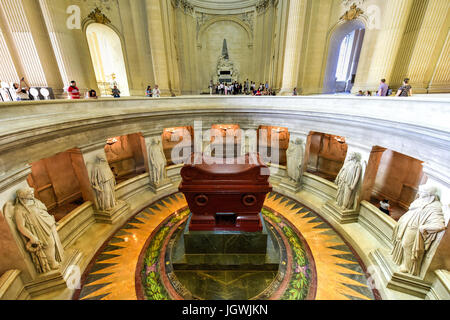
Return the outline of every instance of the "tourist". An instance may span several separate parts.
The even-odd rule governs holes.
[[[358,96],[364,96],[364,94],[362,90],[359,90],[357,94],[355,95]]]
[[[153,92],[151,86],[148,86],[146,90],[146,95],[147,97],[151,97],[153,96]]]
[[[76,81],[71,81],[71,84],[68,89],[69,97],[71,99],[81,99],[80,92],[77,86],[76,85]]]
[[[265,86],[266,91],[268,91],[269,87],[269,85],[268,81],[266,81]]]
[[[297,88],[294,88],[293,92],[293,96],[298,96]]]
[[[24,76],[20,81],[20,84],[14,83],[13,86],[16,91],[17,98],[15,99],[18,101],[24,101],[31,100],[29,94],[30,87],[29,86],[25,80]],[[22,82],[25,86],[23,88],[22,86]]]
[[[88,91],[88,94],[87,98],[90,99],[98,99],[98,97],[95,90],[91,89],[93,90]]]
[[[387,96],[388,94],[388,90],[389,88],[387,84],[386,83],[386,79],[382,79],[380,84],[379,89],[377,93],[378,96]]]
[[[364,95],[367,96],[372,96],[372,95],[371,91],[366,91]]]
[[[408,97],[413,95],[412,92],[412,88],[409,84],[410,79],[406,78],[403,82],[403,86],[400,87],[396,95],[398,97]]]
[[[119,89],[118,89],[116,85],[115,84],[112,90],[112,96],[115,98],[120,98],[120,93],[121,93]]]
[[[380,201],[380,210],[388,215],[390,215],[390,209],[389,200],[385,199],[386,200]]]
[[[211,79],[210,82],[208,89],[209,88],[210,95],[214,94],[213,93],[213,86],[214,88],[213,82]]]
[[[155,85],[155,88],[153,90],[153,97],[158,98],[160,97],[161,93],[161,92],[158,85]]]

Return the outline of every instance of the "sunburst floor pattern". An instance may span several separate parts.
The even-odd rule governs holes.
[[[75,293],[74,299],[89,300],[128,300],[151,299],[157,300],[178,299],[295,299],[340,300],[372,300],[380,297],[367,286],[368,280],[360,260],[350,247],[320,216],[303,205],[280,194],[272,192],[268,195],[264,205],[263,216],[270,229],[279,235],[279,242],[283,242],[284,251],[280,254],[280,266],[278,273],[269,271],[260,273],[244,272],[223,272],[199,270],[200,279],[198,291],[185,279],[187,273],[175,273],[172,267],[168,248],[174,243],[175,235],[182,230],[190,213],[184,196],[179,193],[167,197],[151,205],[126,223],[99,251],[89,266],[82,280],[82,288]]]

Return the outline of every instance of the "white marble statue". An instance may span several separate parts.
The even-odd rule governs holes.
[[[359,186],[362,179],[362,174],[361,155],[358,153],[352,153],[344,164],[337,177],[335,181],[338,187],[337,191],[336,202],[341,209],[346,210],[350,210],[354,209],[355,205],[356,196],[359,190]]]
[[[151,182],[155,185],[159,185],[166,177],[166,171],[165,169],[167,162],[162,146],[161,140],[154,138],[151,142],[149,149],[150,175]]]
[[[94,165],[92,169],[91,178],[91,184],[95,192],[98,208],[99,210],[104,211],[109,211],[115,207],[117,203],[115,192],[116,181],[113,173],[107,161],[104,157],[98,156]]]
[[[287,162],[287,174],[290,179],[297,183],[300,181],[301,174],[302,170],[303,150],[303,142],[299,137],[294,141],[290,141],[289,147],[286,152]]]
[[[26,250],[30,253],[33,262],[38,273],[46,273],[60,268],[60,264],[63,259],[64,251],[56,227],[56,222],[54,217],[48,213],[46,206],[40,201],[34,197],[34,189],[30,188],[26,188],[16,191],[17,197],[14,209],[14,219],[17,227],[24,241]]]
[[[439,232],[445,230],[445,219],[442,209],[442,205],[437,194],[438,192],[436,187],[424,185],[419,188],[419,196],[411,205],[408,212],[399,219],[398,223],[393,232],[393,240],[394,248],[392,252],[394,262],[400,266],[400,271],[404,273],[408,273],[416,276],[420,274],[423,257],[430,247],[436,238]]]

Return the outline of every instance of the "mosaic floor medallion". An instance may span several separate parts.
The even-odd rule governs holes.
[[[205,300],[313,300],[372,300],[378,298],[378,294],[368,287],[369,280],[360,259],[338,234],[318,215],[303,205],[280,194],[272,192],[267,197],[262,215],[271,240],[267,248],[276,264],[271,263],[269,268],[235,268],[228,269],[206,268],[198,270],[173,268],[178,249],[190,213],[184,196],[179,193],[167,197],[151,205],[126,223],[97,253],[82,279],[82,288],[75,293],[74,299],[91,300]],[[208,265],[214,265],[214,259],[221,263],[223,259],[234,260],[236,265],[246,265],[258,264],[259,256],[244,255],[208,256]]]

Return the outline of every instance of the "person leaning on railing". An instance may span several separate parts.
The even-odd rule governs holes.
[[[404,78],[403,84],[399,89],[396,95],[398,97],[409,97],[413,95],[412,88],[409,84],[410,79],[406,78],[405,80]]]

